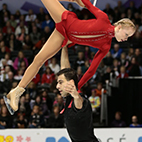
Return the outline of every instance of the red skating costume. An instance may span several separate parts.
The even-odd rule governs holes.
[[[56,28],[65,38],[63,42],[62,47],[65,46],[68,40],[68,39],[73,42],[69,45],[69,47],[73,45],[74,44],[86,45],[94,47],[99,49],[99,50],[96,54],[89,68],[86,73],[85,73],[81,79],[78,84],[78,89],[80,89],[94,74],[101,60],[102,60],[109,50],[111,46],[112,37],[114,37],[114,26],[112,26],[106,14],[96,7],[92,5],[92,3],[88,0],[82,0],[82,1],[87,8],[96,18],[97,19],[83,20],[79,20],[74,12],[66,11],[62,14],[62,20],[61,22],[56,24]],[[83,37],[83,36],[87,36],[88,37]]]

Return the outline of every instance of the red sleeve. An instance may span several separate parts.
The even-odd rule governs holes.
[[[93,14],[95,14],[93,15],[97,18],[106,18],[107,17],[108,18],[107,14],[102,11],[96,7],[88,0],[82,0],[83,3],[89,11]]]
[[[94,57],[94,58],[89,68],[86,72],[81,79],[78,84],[78,89],[79,89],[92,77],[95,73],[97,68],[101,61],[105,56],[108,52],[109,51],[108,47],[107,50],[99,50]]]

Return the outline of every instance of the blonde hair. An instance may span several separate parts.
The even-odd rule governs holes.
[[[124,18],[120,20],[115,23],[114,22],[114,26],[116,26],[121,25],[127,27],[125,26],[129,27],[132,27],[135,31],[136,29],[136,27],[132,21],[128,18]]]

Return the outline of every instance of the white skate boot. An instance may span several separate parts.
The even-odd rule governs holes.
[[[20,97],[23,93],[25,90],[24,88],[17,86],[16,88],[11,90],[8,95],[3,96],[5,103],[11,115],[13,115],[15,111],[19,110],[18,109],[18,105]]]

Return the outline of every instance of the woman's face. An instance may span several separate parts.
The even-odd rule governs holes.
[[[121,25],[117,25],[119,26],[115,28],[117,28],[115,32],[115,37],[118,42],[120,42],[127,41],[128,37],[131,37],[134,33],[135,31],[130,27],[123,27],[123,29]]]

